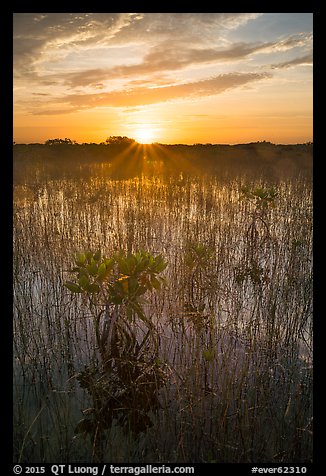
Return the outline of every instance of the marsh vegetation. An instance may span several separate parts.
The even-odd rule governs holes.
[[[243,170],[236,167],[216,173],[191,162],[191,166],[174,151],[172,155],[174,166],[165,174],[168,151],[152,158],[148,149],[139,153],[146,166],[131,168],[133,156],[105,161],[82,159],[69,168],[67,164],[60,166],[59,150],[50,149],[52,159],[43,154],[41,145],[28,155],[22,145],[14,163],[14,318],[13,322],[14,432],[14,457],[16,462],[178,462],[312,462],[312,185],[308,167],[286,167],[286,174],[271,166],[272,160],[268,155],[268,169]],[[71,145],[74,154],[80,146]]]

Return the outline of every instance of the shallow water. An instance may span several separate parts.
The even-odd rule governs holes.
[[[82,442],[74,438],[73,426],[87,400],[73,376],[95,357],[92,316],[83,296],[72,296],[62,284],[69,279],[73,253],[84,249],[101,250],[107,255],[119,249],[131,251],[145,249],[155,254],[162,253],[169,265],[164,273],[168,285],[159,293],[149,295],[145,313],[156,325],[160,341],[160,359],[170,367],[170,385],[161,393],[167,402],[175,395],[175,410],[179,412],[190,394],[199,398],[196,404],[198,418],[204,418],[212,441],[216,438],[210,415],[213,407],[222,412],[221,399],[230,402],[229,414],[240,409],[238,396],[244,394],[242,405],[254,406],[257,385],[267,389],[261,398],[267,413],[257,413],[257,420],[265,421],[274,410],[274,404],[285,413],[291,394],[294,401],[299,383],[310,386],[312,359],[312,240],[311,187],[308,181],[278,182],[279,197],[268,215],[270,239],[254,250],[255,262],[263,271],[261,275],[246,275],[248,244],[246,232],[252,218],[253,205],[239,200],[239,184],[235,181],[220,183],[217,177],[194,180],[164,180],[142,178],[122,181],[95,179],[84,181],[62,179],[49,181],[33,193],[20,185],[15,190],[14,243],[14,391],[16,406],[16,450],[27,462],[41,458],[45,461],[60,455],[60,461],[80,457]],[[213,252],[209,260],[202,269],[189,268],[185,257],[190,245],[201,243]],[[309,423],[311,397],[308,392],[304,402],[296,401],[297,408],[302,408],[302,422]],[[27,439],[25,432],[43,407]],[[59,430],[49,436],[48,421]],[[37,441],[35,450],[30,438]],[[232,396],[227,394],[231,384]]]

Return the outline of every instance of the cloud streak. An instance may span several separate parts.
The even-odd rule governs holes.
[[[73,52],[101,46],[119,45],[136,42],[150,45],[170,39],[185,39],[203,44],[219,37],[218,30],[233,29],[255,18],[260,14],[223,14],[219,13],[207,14],[194,14],[182,13],[176,14],[142,13],[19,13],[14,15],[13,20],[14,35],[13,40],[14,72],[15,76],[20,76],[33,71],[37,72],[39,65],[49,57],[49,52],[56,53],[64,57]]]
[[[73,73],[66,74],[63,78],[64,83],[71,88],[80,87],[91,86],[101,81],[117,78],[127,78],[131,76],[148,75],[155,73],[173,71],[182,69],[192,66],[214,63],[236,61],[245,59],[251,55],[258,53],[279,50],[285,51],[285,50],[299,46],[310,41],[310,37],[303,35],[294,35],[284,40],[271,42],[253,43],[236,43],[227,48],[222,49],[212,48],[196,48],[190,47],[182,41],[166,42],[161,43],[152,47],[148,53],[144,56],[142,63],[122,66],[118,66],[113,68],[100,68]]]
[[[299,57],[293,59],[285,62],[270,65],[271,69],[285,69],[297,66],[313,65],[313,55],[314,54],[310,53],[309,54]]]
[[[53,100],[53,104],[64,103],[67,108],[58,110],[58,114],[72,112],[87,108],[102,107],[116,107],[123,108],[149,105],[162,102],[181,99],[194,99],[223,93],[224,91],[236,88],[258,81],[270,78],[272,76],[267,73],[230,73],[199,81],[161,87],[147,88],[141,87],[128,90],[119,90],[108,93],[88,94],[73,94]],[[56,114],[55,110],[47,109],[36,112],[43,115]]]
[[[20,65],[22,61],[30,59],[35,60],[43,52],[46,47],[59,48],[88,46],[112,39],[120,30],[129,25],[133,18],[133,14],[127,13],[93,14],[95,13],[67,13],[63,14],[59,13],[20,13],[13,16],[13,26],[14,38],[13,49],[14,58]]]

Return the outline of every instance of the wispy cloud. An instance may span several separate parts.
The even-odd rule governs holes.
[[[295,35],[279,41],[255,43],[237,43],[225,48],[193,48],[183,41],[166,41],[152,47],[144,57],[142,62],[138,64],[119,66],[112,68],[100,68],[82,71],[74,73],[68,73],[62,77],[65,84],[72,88],[90,86],[95,84],[99,81],[111,80],[115,78],[126,78],[131,76],[148,75],[160,72],[168,72],[182,69],[192,66],[212,63],[229,62],[245,59],[249,56],[257,53],[275,51],[284,51],[288,49],[300,46],[310,41],[310,37],[302,35]]]
[[[239,87],[253,82],[270,78],[272,76],[267,73],[230,73],[211,78],[204,80],[182,84],[151,88],[139,87],[128,90],[119,90],[108,93],[88,94],[73,94],[53,100],[54,104],[63,103],[67,104],[67,109],[60,109],[58,113],[71,112],[87,108],[102,107],[122,107],[120,108],[141,106],[173,100],[184,99],[191,99],[220,94],[227,90]],[[45,109],[37,112],[37,114],[55,114],[55,110],[49,109]],[[49,105],[49,101],[45,104]]]
[[[115,68],[100,68],[73,73],[69,73],[63,76],[64,83],[70,87],[76,87],[92,85],[99,81],[104,81],[110,79],[152,75],[153,73],[164,72],[164,73],[183,69],[190,66],[223,61],[230,61],[247,57],[249,55],[264,48],[264,45],[257,45],[237,44],[227,49],[201,48],[192,48],[179,41],[172,44],[169,42],[164,42],[151,48],[141,63],[114,67]]]
[[[133,18],[133,14],[127,13],[112,13],[108,14],[88,13],[84,13],[80,14],[76,13],[20,13],[14,15],[13,20],[14,42],[13,49],[14,59],[18,61],[30,59],[36,60],[44,51],[44,46],[55,48],[63,48],[68,46],[75,47],[91,45],[103,42],[103,38],[107,41],[114,37],[122,29],[130,23]]]
[[[192,41],[196,39],[201,43],[219,37],[219,30],[236,28],[252,19],[258,18],[259,14],[249,13],[244,14],[234,13],[229,14],[221,13],[205,14],[177,13],[171,14],[157,13],[23,13],[14,14],[14,57],[16,66],[31,65],[45,55],[47,49],[60,49],[62,54],[76,48],[88,48],[100,45],[120,44],[134,41],[152,43],[173,37],[187,39]]]
[[[295,58],[291,60],[283,62],[270,65],[270,68],[275,69],[291,68],[291,67],[303,65],[312,65],[313,63],[313,55],[314,54],[310,53],[309,54]]]

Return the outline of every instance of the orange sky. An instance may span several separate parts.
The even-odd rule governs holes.
[[[275,143],[300,143],[312,140],[312,13],[243,13],[237,14],[207,13],[19,13],[14,15],[14,141],[19,142],[43,142],[48,139],[68,137],[79,142],[101,142],[111,135],[125,135],[141,142],[184,143],[238,143],[265,140]]]

